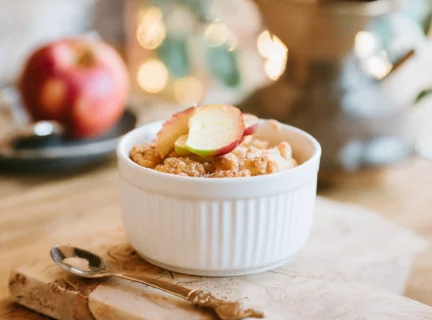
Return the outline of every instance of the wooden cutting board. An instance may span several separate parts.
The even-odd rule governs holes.
[[[141,260],[127,243],[119,220],[105,221],[103,230],[95,233],[84,230],[81,234],[70,234],[70,244],[92,250],[104,256],[113,267],[161,278],[193,288],[200,288],[212,291],[218,297],[242,301],[246,305],[265,310],[268,319],[354,320],[367,319],[379,320],[388,319],[432,319],[432,308],[401,296],[415,254],[425,248],[425,243],[410,231],[391,224],[376,215],[361,208],[341,204],[318,198],[315,222],[310,239],[305,249],[290,264],[268,272],[244,277],[214,278],[196,277],[173,273],[154,266]],[[68,276],[52,263],[47,252],[46,257],[10,272],[9,287],[13,298],[22,305],[56,319],[160,320],[171,319],[214,319],[212,314],[194,307],[187,302],[145,286],[123,280],[91,281]]]

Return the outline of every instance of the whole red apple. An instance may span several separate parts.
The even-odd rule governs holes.
[[[127,69],[122,59],[114,49],[101,41],[79,38],[67,38],[54,41],[36,50],[29,58],[24,67],[19,84],[21,96],[25,107],[34,120],[57,120],[65,126],[69,136],[73,138],[84,138],[98,136],[113,126],[120,118],[124,110],[129,88]]]

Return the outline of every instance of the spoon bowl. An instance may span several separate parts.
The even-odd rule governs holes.
[[[88,278],[100,278],[110,276],[107,264],[97,255],[85,250],[66,245],[59,246],[54,246],[50,252],[51,257],[58,266],[64,270],[77,276]]]

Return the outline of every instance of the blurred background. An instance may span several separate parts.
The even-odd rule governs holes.
[[[174,110],[194,104],[227,103],[264,118],[273,118],[307,130],[321,142],[324,148],[322,171],[356,171],[364,167],[393,165],[417,153],[426,158],[432,156],[430,101],[429,94],[432,87],[432,53],[430,41],[430,27],[432,4],[431,0],[386,0],[364,1],[321,0],[123,0],[24,0],[16,1],[0,0],[0,65],[1,111],[0,134],[9,138],[12,131],[34,121],[23,110],[16,85],[26,60],[34,50],[49,42],[69,36],[81,36],[105,41],[119,53],[126,64],[130,85],[126,109],[134,112],[126,124],[108,138],[100,136],[91,138],[113,142],[103,155],[112,154],[114,139],[136,124],[165,117]],[[45,142],[36,144],[15,144],[1,162],[8,170],[23,168],[23,151],[47,147]],[[50,143],[48,147],[64,147],[66,141]],[[26,160],[41,156],[35,152],[25,155]],[[85,146],[91,140],[85,140],[80,146]]]

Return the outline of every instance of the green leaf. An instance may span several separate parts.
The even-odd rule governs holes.
[[[190,65],[190,61],[187,50],[187,38],[183,38],[173,37],[168,35],[163,44],[156,49],[160,59],[164,62],[170,73],[174,78],[180,78],[189,75],[191,67]]]
[[[417,103],[422,100],[426,97],[430,95],[431,93],[432,95],[432,88],[427,88],[429,89],[426,89],[420,92],[417,96],[415,100],[415,103]]]
[[[231,87],[237,87],[240,83],[240,74],[235,51],[229,51],[226,46],[218,46],[216,47],[208,47],[206,56],[206,60],[210,73],[225,85]]]

